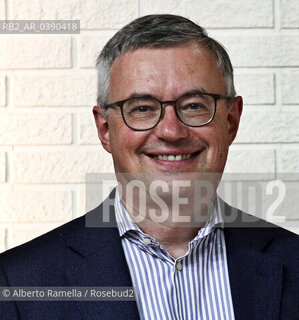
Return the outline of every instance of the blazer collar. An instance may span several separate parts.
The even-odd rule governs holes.
[[[103,217],[103,211],[104,207],[102,203],[99,207],[90,212],[85,216],[79,219],[72,237],[67,241],[68,249],[65,256],[64,263],[65,276],[69,286],[88,287],[132,287],[132,282],[117,228],[112,226],[99,227],[99,223]],[[76,301],[82,316],[85,319],[119,319],[121,314],[121,318],[135,319],[139,319],[136,301]],[[111,219],[109,226],[115,223],[114,207],[109,205],[109,211]],[[109,198],[115,198],[113,193],[104,201],[109,203]],[[95,222],[94,227],[91,227],[91,221]],[[88,228],[85,224],[89,224]]]

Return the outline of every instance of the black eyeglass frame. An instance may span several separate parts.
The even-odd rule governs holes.
[[[173,105],[176,115],[181,122],[190,127],[200,127],[209,124],[214,118],[216,113],[217,105],[217,101],[221,99],[228,101],[232,100],[234,97],[211,93],[201,92],[197,92],[193,93],[182,95],[182,96],[175,100],[161,101],[153,97],[145,96],[135,97],[126,99],[105,105],[102,107],[106,109],[114,107],[120,107],[123,120],[126,125],[131,129],[135,131],[145,131],[150,130],[157,126],[161,120],[163,116],[165,110],[162,106],[166,104],[169,105]],[[137,129],[130,126],[126,121],[123,110],[123,106],[127,101],[139,99],[148,98],[155,100],[160,103],[161,109],[160,115],[157,121],[152,127],[145,129]],[[179,115],[177,108],[177,102],[183,98],[195,95],[197,94],[211,96],[214,100],[214,108],[212,116],[209,120],[199,125],[190,125],[183,121]]]

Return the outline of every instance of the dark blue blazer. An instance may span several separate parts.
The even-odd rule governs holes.
[[[0,286],[91,286],[110,287],[133,286],[115,222],[113,205],[104,207],[108,202],[113,203],[113,194],[97,208],[85,215],[25,244],[0,254]],[[298,236],[292,233],[258,219],[254,218],[224,204],[225,216],[225,234],[230,282],[236,320],[253,320],[258,319],[265,320],[280,319],[291,320],[299,319],[298,244]],[[102,319],[139,319],[136,301],[68,301],[46,302],[30,301],[2,302],[0,304],[0,320],[22,319],[31,320],[41,319],[46,320],[61,319],[65,320]],[[103,213],[108,209],[112,224],[98,229],[99,221],[103,221]]]

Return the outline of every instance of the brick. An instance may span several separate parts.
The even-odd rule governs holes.
[[[241,5],[235,5],[234,1],[226,0],[217,0],[213,1],[205,0],[198,1],[190,0],[174,0],[159,1],[141,0],[142,15],[157,13],[169,13],[187,16],[204,27],[211,28],[255,27],[273,27],[273,5],[271,0],[261,1],[256,0],[252,1],[243,1]]]
[[[263,35],[229,36],[220,36],[216,34],[213,37],[225,46],[231,59],[232,63],[234,67],[282,67],[299,66],[299,61],[298,49],[299,45],[299,36],[293,35]]]
[[[78,190],[77,193],[77,208],[76,217],[78,217],[86,213],[86,209],[85,190]]]
[[[299,123],[299,111],[293,111],[292,113],[275,110],[270,106],[268,111],[259,111],[257,107],[247,108],[245,107],[242,115],[238,134],[235,143],[286,143],[299,142],[299,127],[293,124]]]
[[[2,228],[0,228],[0,253],[5,251],[6,249],[6,239],[5,241],[6,235],[6,229]]]
[[[0,152],[0,183],[5,183],[6,181],[6,153],[4,152]]]
[[[40,145],[63,144],[72,144],[72,122],[71,115],[59,114],[17,114],[5,113],[0,118],[0,144],[5,145]]]
[[[14,227],[9,231],[8,235],[8,239],[9,249],[27,242],[59,226],[58,224],[44,224],[36,226],[36,225],[32,226],[27,224],[28,225],[22,226],[18,226]]]
[[[113,172],[113,168],[111,156],[103,149],[100,151],[81,151],[33,152],[16,152],[13,161],[13,166],[14,180],[18,183],[81,183],[85,182],[85,174],[89,172]]]
[[[281,152],[280,157],[281,163],[280,161],[280,166],[281,172],[293,173],[299,173],[299,160],[298,162],[299,156],[299,149],[282,149]],[[296,175],[298,178],[298,174]]]
[[[0,47],[0,69],[28,69],[69,68],[72,66],[71,59],[71,42],[69,37],[33,36],[31,38],[26,36],[7,36],[1,38]]]
[[[282,28],[298,28],[299,26],[299,18],[298,20],[299,14],[299,5],[298,1],[292,0],[294,1],[286,0],[280,0],[280,4],[281,24]]]
[[[119,28],[138,16],[138,1],[132,0],[124,0],[120,1],[108,0],[91,0],[87,1],[81,0],[75,0],[71,1],[65,0],[56,1],[46,0],[32,0],[30,3],[19,0],[15,0],[11,3],[13,15],[13,19],[79,19],[81,29]]]
[[[72,196],[70,191],[56,191],[49,190],[45,191],[33,190],[5,190],[1,192],[0,197],[1,209],[0,222],[59,222],[68,220],[72,218]]]
[[[2,107],[6,106],[6,77],[4,76],[0,76],[0,107]]]
[[[79,143],[83,145],[98,145],[101,143],[99,139],[95,122],[92,112],[87,113],[82,113],[78,115],[79,123]]]
[[[96,61],[97,57],[103,48],[106,43],[113,35],[113,33],[110,33],[105,35],[99,36],[84,36],[80,37],[78,45],[79,51],[79,57],[78,59],[80,68],[95,68],[96,64]]]
[[[282,100],[283,104],[299,104],[299,92],[298,88],[299,78],[299,72],[294,72],[292,73],[282,73],[281,76],[281,92]]]
[[[34,106],[48,106],[52,107],[59,106],[91,106],[95,104],[96,98],[96,74],[92,75],[26,75],[22,76],[20,75],[13,77],[13,93],[15,106],[23,107]],[[29,82],[31,86],[27,86]]]
[[[5,20],[6,18],[6,7],[5,0],[0,0],[0,20]]]
[[[154,14],[166,14],[185,15],[186,13],[186,1],[172,0],[165,0],[162,2],[158,1],[142,0],[140,1],[141,5],[141,15]]]
[[[275,173],[275,155],[274,150],[268,149],[236,149],[230,148],[229,154],[225,170],[226,173]]]
[[[235,87],[238,95],[241,95],[243,98],[244,104],[274,104],[275,100],[274,93],[274,74],[235,74]]]

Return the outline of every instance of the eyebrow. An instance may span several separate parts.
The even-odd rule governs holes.
[[[143,92],[137,93],[138,92],[134,92],[130,94],[125,100],[129,99],[140,98],[153,98],[159,100],[156,96],[146,93],[141,93]],[[177,99],[185,95],[188,95],[200,93],[206,93],[205,89],[203,88],[194,88],[196,89],[189,90],[183,93],[179,96],[178,95]]]

